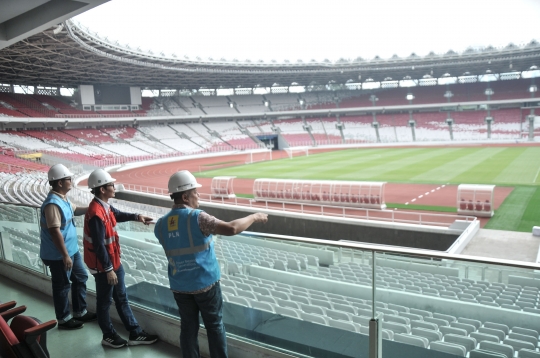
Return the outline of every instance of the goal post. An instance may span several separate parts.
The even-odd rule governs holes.
[[[249,164],[266,161],[271,161],[272,159],[272,150],[268,149],[262,149],[260,150],[255,150],[249,151],[246,155],[245,164]]]
[[[292,159],[295,157],[304,156],[309,156],[309,147],[305,146],[306,147],[289,147],[284,149],[291,160]]]

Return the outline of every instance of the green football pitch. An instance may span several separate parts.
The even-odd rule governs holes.
[[[378,148],[350,149],[262,162],[202,172],[195,174],[200,177],[233,176],[244,178],[316,179],[325,180],[380,181],[403,183],[455,184],[467,183],[472,184],[492,184],[502,186],[511,186],[515,188],[496,212],[485,228],[530,232],[533,225],[540,225],[540,147],[491,147],[477,146],[479,147],[411,148]]]
[[[507,185],[540,185],[540,147],[470,147],[462,148],[452,147],[450,148],[393,148],[351,149],[263,162],[202,172],[197,176],[208,177],[233,175],[242,178],[273,178],[339,180],[364,181],[380,181],[410,183],[431,183],[436,184],[457,183],[469,183]]]

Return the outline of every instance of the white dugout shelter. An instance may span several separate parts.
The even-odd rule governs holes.
[[[458,214],[467,215],[472,215],[482,217],[492,217],[494,213],[493,206],[495,185],[483,185],[461,184],[458,186],[457,199],[457,208]]]
[[[253,194],[256,201],[263,201],[320,204],[381,209],[386,208],[384,197],[384,189],[386,182],[366,182],[344,181],[303,180],[281,179],[273,179],[261,178],[254,181]]]

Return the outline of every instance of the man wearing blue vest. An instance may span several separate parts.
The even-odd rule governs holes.
[[[220,285],[220,268],[214,251],[213,234],[229,236],[235,235],[247,229],[255,222],[267,223],[267,214],[257,213],[229,222],[223,222],[197,208],[199,207],[199,195],[196,188],[202,187],[188,170],[183,170],[171,175],[168,185],[170,195],[174,202],[172,210],[157,221],[154,232],[164,249],[169,263],[168,268],[169,282],[179,309],[181,323],[180,342],[183,358],[199,358],[198,332],[199,328],[199,311],[202,317],[207,333],[211,358],[227,358],[226,332],[222,319],[222,297]]]
[[[57,164],[48,169],[48,179],[52,189],[41,206],[40,235],[41,241],[40,256],[44,263],[50,268],[55,313],[59,329],[69,330],[82,328],[85,322],[96,320],[96,314],[87,312],[86,293],[86,283],[88,276],[83,264],[78,245],[77,234],[73,219],[74,215],[78,216],[86,213],[88,207],[77,207],[69,201],[66,195],[72,189],[72,174],[63,164]],[[73,316],[70,312],[68,297],[71,288]]]

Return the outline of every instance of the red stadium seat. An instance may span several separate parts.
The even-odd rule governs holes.
[[[479,201],[479,199],[476,203],[475,208],[476,211],[482,211],[483,207],[482,202]]]
[[[486,200],[484,204],[484,211],[490,212],[491,210],[491,204],[489,200]]]
[[[467,206],[467,204],[465,200],[465,199],[462,198],[460,201],[460,209],[462,210],[466,210]]]

